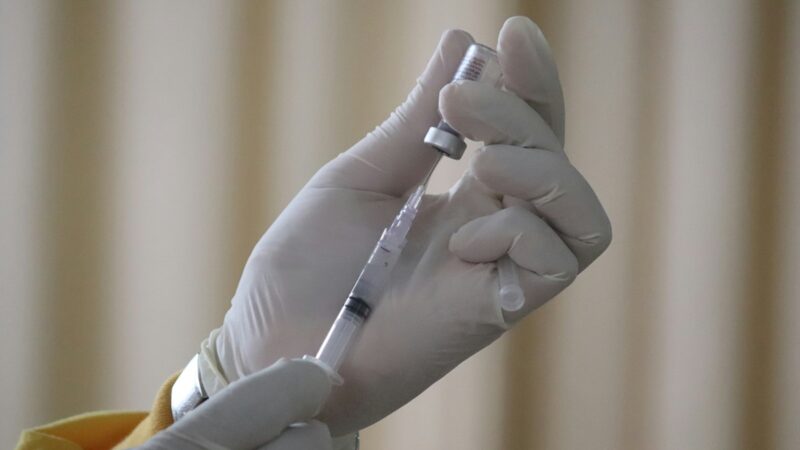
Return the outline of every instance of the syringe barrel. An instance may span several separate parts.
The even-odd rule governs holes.
[[[349,309],[345,306],[339,313],[321,346],[316,356],[317,359],[328,365],[334,372],[338,372],[345,357],[364,321],[365,317]]]
[[[453,81],[467,80],[485,83],[498,87],[502,85],[502,71],[496,51],[482,44],[474,43],[467,50],[454,76]],[[431,127],[425,137],[424,142],[432,146],[449,157],[455,159],[460,159],[464,152],[466,145],[462,136],[442,119],[437,126]]]
[[[396,263],[405,244],[404,238],[399,237],[400,242],[394,242],[395,236],[389,236],[389,229],[385,229],[378,242],[372,252],[367,262],[364,266],[351,292],[348,302],[355,298],[365,302],[370,308],[374,306],[375,301],[379,298],[387,282],[392,269]]]
[[[334,372],[338,371],[350,347],[354,341],[361,327],[369,315],[373,306],[382,293],[388,281],[390,273],[397,261],[405,243],[404,236],[393,236],[387,228],[381,236],[357,280],[349,296],[334,322],[318,352],[316,358],[329,366]]]

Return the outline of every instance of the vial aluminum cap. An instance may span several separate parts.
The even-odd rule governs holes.
[[[462,156],[466,148],[466,144],[462,137],[437,127],[431,127],[425,136],[424,141],[426,144],[430,145],[443,153],[447,156],[458,161]]]

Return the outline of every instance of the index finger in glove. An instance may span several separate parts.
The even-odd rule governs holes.
[[[528,149],[504,145],[494,145],[481,148],[473,158],[471,168],[476,178],[493,191],[530,202],[535,209],[558,233],[577,258],[580,270],[584,269],[607,248],[611,240],[611,227],[609,219],[596,195],[586,180],[562,155],[539,149]]]
[[[231,449],[251,449],[264,445],[279,436],[290,424],[308,420],[318,413],[330,393],[331,383],[328,377],[320,367],[310,361],[282,359],[263,370],[233,383],[173,425],[176,432],[186,436],[196,436],[208,442],[212,442]]]
[[[516,145],[529,148],[541,148],[562,154],[562,145],[548,123],[532,108],[524,101],[514,94],[484,83],[469,81],[459,81],[450,84],[441,91],[439,104],[445,121],[465,136],[473,140],[493,144],[503,144]]]

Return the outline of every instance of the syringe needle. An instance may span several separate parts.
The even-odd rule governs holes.
[[[419,185],[426,187],[434,171],[438,164],[441,160],[443,153],[437,150],[435,159],[427,173]]]

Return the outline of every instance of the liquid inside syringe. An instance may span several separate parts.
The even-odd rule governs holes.
[[[393,221],[383,232],[361,272],[352,290],[335,320],[315,358],[333,371],[332,377],[338,380],[338,371],[349,349],[366,319],[382,294],[389,280],[391,272],[397,262],[406,243],[406,239],[417,213],[426,188],[428,178],[433,167],[424,181],[415,189]]]

